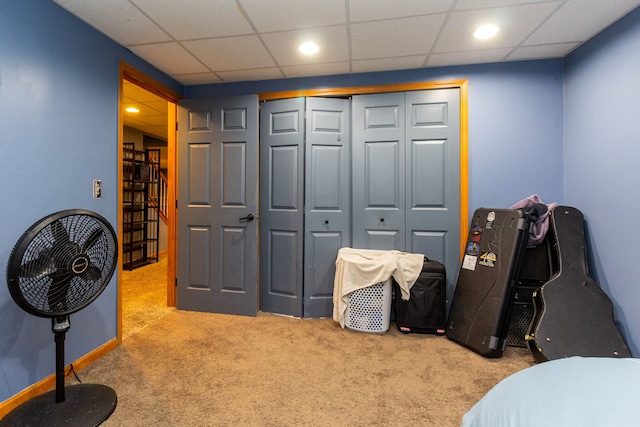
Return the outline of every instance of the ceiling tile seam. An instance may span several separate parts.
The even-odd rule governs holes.
[[[453,12],[458,12],[454,8],[453,4],[457,4],[457,0],[452,4],[447,12],[442,11],[438,12],[426,13],[418,13],[405,16],[399,16],[391,18],[368,19],[362,20],[353,21],[349,20],[348,23],[351,24],[361,24],[376,23],[402,20],[416,18],[435,16],[440,15],[447,14]],[[465,9],[462,11],[472,11],[477,9]]]
[[[395,59],[412,58],[414,57],[427,55],[428,54],[424,53],[415,54],[410,54],[393,56],[389,56],[377,57],[369,58],[369,57],[361,59],[355,59],[351,62],[358,63],[390,59]],[[335,61],[338,62],[345,62],[343,61]]]
[[[561,0],[558,4],[536,27],[531,30],[527,36],[523,37],[522,41],[517,45],[512,48],[501,60],[507,61],[511,56],[515,54],[517,50],[521,47],[527,47],[533,45],[527,45],[526,42],[528,40],[553,16],[567,3],[571,0]],[[553,3],[552,1],[547,3]],[[542,45],[547,45],[546,43]]]
[[[174,42],[187,52],[199,63],[216,76],[216,78],[221,78],[217,74],[181,43],[181,42],[162,26],[148,15],[147,13],[135,4],[132,0],[128,0],[129,3],[148,19],[171,39],[171,41],[165,42],[152,43],[138,44],[131,44],[126,47],[140,46],[145,45],[168,43]]]
[[[181,41],[176,41],[177,44],[183,49],[191,55],[196,61],[202,65],[217,78],[221,80],[223,80],[217,73],[206,64],[202,61],[201,61],[199,57],[191,52],[186,46],[185,47]],[[191,73],[194,74],[199,74],[197,73]]]
[[[257,29],[253,32],[237,34],[225,36],[206,37],[177,39],[168,34],[171,40],[166,40],[153,42],[135,43],[126,44],[126,47],[134,47],[161,44],[166,44],[174,42],[180,43],[181,42],[207,41],[214,40],[230,39],[248,36],[256,36],[267,35],[291,32],[334,28],[343,26],[346,24],[328,24],[330,25],[325,25],[303,28],[305,29],[295,29],[259,32]],[[392,21],[395,19],[387,19],[385,20],[378,20],[374,22]]]
[[[286,77],[286,75],[278,62],[273,54],[268,47],[264,40],[262,36],[258,31],[257,28],[242,5],[240,0],[235,0],[238,9],[241,15],[243,16],[254,32],[254,34],[258,39],[278,70],[282,77]],[[241,71],[239,70],[228,70],[231,71]],[[266,67],[260,67],[259,69],[263,69]],[[221,79],[224,83],[225,79]]]
[[[345,22],[347,37],[347,47],[348,55],[349,73],[353,73],[353,65],[352,46],[353,42],[352,37],[351,27],[350,4],[350,0],[344,0],[345,6]]]
[[[165,30],[165,28],[158,23],[147,14],[144,10],[139,7],[131,0],[127,0],[129,4],[131,4],[133,8],[137,9],[138,11],[152,23],[161,31],[168,36],[171,40],[175,40],[175,39],[172,34]]]
[[[171,38],[173,40],[165,41],[138,43],[127,44],[127,47],[134,47],[151,45],[160,44],[165,44],[174,42],[179,43],[185,42],[204,41],[214,40],[231,39],[241,37],[252,36],[257,34],[255,33],[243,33],[245,34],[240,34],[225,36],[207,37],[195,38],[183,39],[179,39]]]
[[[454,0],[446,14],[440,26],[439,30],[430,47],[426,54],[425,60],[422,65],[423,68],[428,67],[429,60],[431,56],[434,52],[435,47],[438,43],[448,23],[453,12],[455,12],[457,6],[460,0]]]
[[[478,6],[470,8],[455,9],[453,12],[462,12],[464,13],[469,12],[495,9],[499,9],[518,8],[524,6],[537,6],[546,3],[565,3],[571,0],[548,0],[544,1],[534,1],[519,3],[503,5],[498,5]],[[456,0],[455,4],[458,5],[458,0]]]

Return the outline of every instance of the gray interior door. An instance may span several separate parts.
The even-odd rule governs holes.
[[[257,301],[258,175],[258,100],[257,95],[233,98],[208,100],[202,99],[183,100],[179,103],[178,128],[178,250],[177,308],[189,310],[247,315],[257,315]]]
[[[460,95],[459,88],[406,92],[406,118],[405,123],[407,151],[405,166],[406,175],[406,201],[405,208],[406,252],[421,253],[444,264],[448,273],[448,294],[451,299],[460,262]]]
[[[353,248],[394,249],[415,253],[422,253],[445,264],[448,274],[448,296],[452,297],[456,274],[459,268],[460,218],[460,89],[439,89],[412,92],[355,96],[353,100],[353,190]]]
[[[269,312],[301,317],[303,302],[303,237],[304,215],[304,122],[305,102],[304,98],[295,98],[262,103],[260,111],[260,176],[261,194],[260,198],[261,210],[260,237],[260,310]]]
[[[350,155],[350,99],[313,98],[306,98],[305,175],[304,263],[304,317],[331,317],[333,309],[333,288],[337,253],[340,248],[351,244]]]
[[[405,250],[405,93],[378,94],[354,96],[352,108],[353,134],[353,166],[353,247],[386,250]]]

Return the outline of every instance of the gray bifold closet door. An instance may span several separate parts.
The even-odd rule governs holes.
[[[394,249],[423,254],[444,264],[448,274],[447,295],[451,298],[459,265],[460,219],[460,89],[438,89],[401,93],[379,94],[353,96],[352,112],[352,168],[353,218],[352,239],[353,247],[388,250]]]
[[[333,309],[332,297],[336,255],[339,248],[350,245],[350,100],[323,98],[296,98],[268,102],[261,104],[260,160],[260,310],[299,317],[330,317]]]

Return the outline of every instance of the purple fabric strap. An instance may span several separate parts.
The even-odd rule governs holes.
[[[543,242],[549,227],[549,215],[554,208],[559,205],[556,203],[546,204],[547,208],[547,212],[539,217],[534,223],[530,232],[527,246],[532,247],[537,246]],[[523,209],[538,203],[545,204],[536,193],[521,200],[510,207],[510,209]]]

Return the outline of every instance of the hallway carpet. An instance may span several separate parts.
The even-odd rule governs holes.
[[[138,332],[164,315],[170,310],[166,305],[167,299],[167,254],[161,254],[156,262],[130,271],[122,270],[122,334],[123,340]]]

